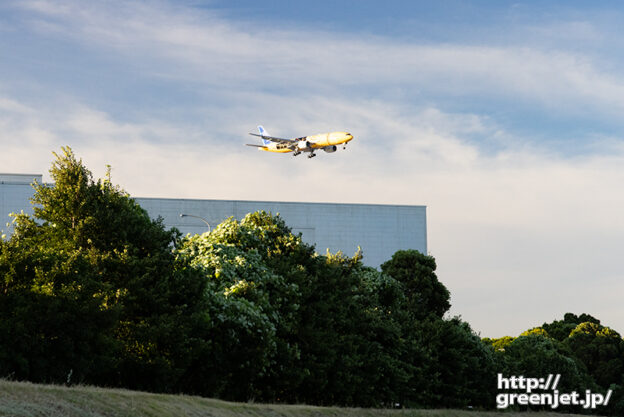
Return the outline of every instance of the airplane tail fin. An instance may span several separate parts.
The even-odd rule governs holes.
[[[259,125],[258,128],[260,135],[265,136],[270,136],[268,132],[265,130],[263,126]],[[270,140],[266,139],[263,138],[262,140],[264,145],[268,145],[272,142]]]

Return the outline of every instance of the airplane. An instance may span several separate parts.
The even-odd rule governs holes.
[[[297,156],[303,152],[309,152],[308,158],[316,157],[315,150],[320,149],[331,154],[337,150],[337,145],[341,145],[345,149],[348,142],[352,140],[353,136],[347,132],[335,132],[318,134],[291,139],[278,138],[270,136],[263,126],[258,126],[259,134],[249,133],[250,135],[262,138],[262,145],[250,144],[245,144],[248,146],[257,147],[258,150],[279,153],[284,153],[293,152],[293,156]]]

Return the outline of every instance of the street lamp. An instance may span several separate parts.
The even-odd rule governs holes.
[[[209,222],[203,218],[195,215],[185,214],[181,214],[179,215],[181,218],[186,217],[191,217],[196,218],[201,220],[206,224],[208,228],[208,231],[209,233],[211,228]]]

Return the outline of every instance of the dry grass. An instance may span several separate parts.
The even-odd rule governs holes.
[[[320,417],[324,416],[345,417],[471,417],[479,416],[496,417],[509,417],[528,416],[543,417],[572,416],[568,414],[548,413],[483,412],[463,410],[394,410],[304,406],[300,405],[271,405],[240,403],[233,403],[193,396],[155,394],[115,389],[107,389],[92,387],[70,387],[35,384],[0,380],[0,416],[31,417],[101,417],[105,416],[126,417],[209,417],[232,417],[236,416],[273,417]]]

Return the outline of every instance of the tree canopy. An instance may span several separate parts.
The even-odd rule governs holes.
[[[203,309],[199,295],[206,284],[200,275],[178,263],[170,248],[177,236],[175,231],[165,230],[160,219],[152,220],[142,208],[124,192],[110,183],[109,179],[94,181],[91,172],[75,156],[70,148],[62,148],[50,171],[54,184],[34,184],[34,216],[20,214],[15,216],[13,236],[1,246],[0,267],[3,277],[3,295],[0,299],[1,334],[4,357],[0,361],[0,371],[20,379],[64,382],[68,379],[84,382],[152,389],[174,386],[184,364],[181,353],[193,342],[183,330],[192,326],[192,318]]]

